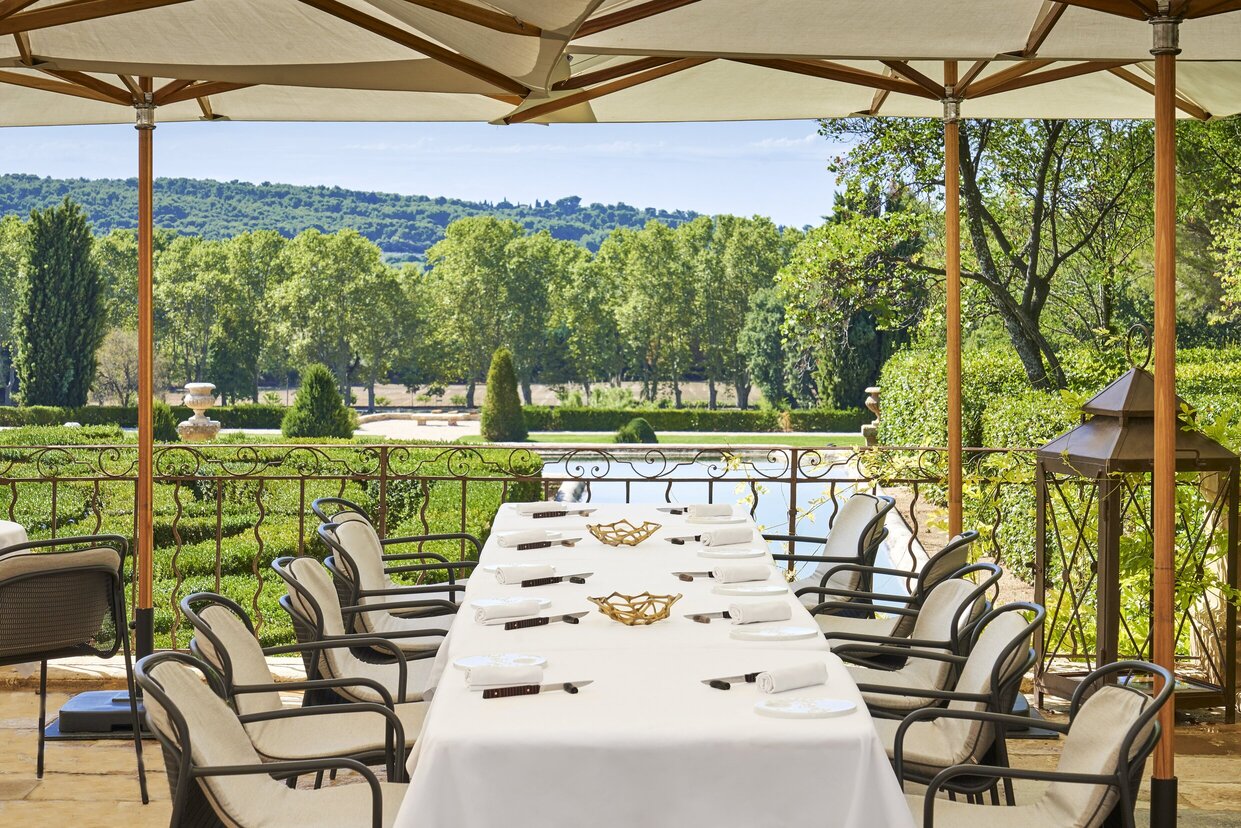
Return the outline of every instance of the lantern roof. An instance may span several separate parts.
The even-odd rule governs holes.
[[[1050,471],[1091,477],[1112,472],[1149,472],[1153,470],[1154,437],[1154,377],[1144,368],[1134,367],[1083,404],[1083,422],[1070,431],[1055,438],[1038,450],[1038,462]],[[1177,431],[1177,471],[1201,471],[1231,469],[1238,464],[1238,456],[1222,445],[1198,431],[1182,426]],[[1184,402],[1178,398],[1178,409],[1184,408]]]

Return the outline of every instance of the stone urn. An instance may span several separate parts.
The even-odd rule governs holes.
[[[221,427],[220,422],[205,417],[205,412],[216,404],[215,385],[211,383],[188,383],[185,388],[184,404],[193,411],[193,416],[177,425],[177,431],[182,441],[189,442],[198,442],[210,440],[217,436]]]
[[[874,421],[861,427],[861,433],[865,440],[866,445],[870,446],[877,445],[878,439],[878,428],[880,413],[879,401],[880,393],[880,387],[872,386],[865,389],[867,396],[864,403],[867,409],[875,415]]]

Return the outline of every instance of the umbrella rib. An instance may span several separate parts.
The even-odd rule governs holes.
[[[0,18],[0,35],[59,26],[182,3],[190,0],[70,0],[66,2],[27,11],[19,12]]]
[[[29,6],[34,4],[38,0],[0,0],[0,19],[6,18],[13,14],[18,12]]]
[[[33,65],[34,61],[33,54],[27,33],[23,32],[16,32],[13,36],[17,46],[22,64],[29,66]]]
[[[683,71],[708,62],[714,58],[686,58],[642,72],[630,75],[591,89],[580,90],[562,97],[529,107],[502,119],[507,124],[520,123],[635,86]]]
[[[209,96],[204,95],[195,99],[197,102],[205,120],[215,120],[216,116],[212,107]]]
[[[956,95],[961,98],[966,98],[971,86],[985,68],[990,64],[991,60],[977,60],[966,72],[959,80],[956,86]]]
[[[458,53],[430,41],[405,29],[370,16],[337,0],[300,0],[305,4],[386,39],[411,49],[430,58],[512,93],[525,96],[530,91],[528,87],[499,72]]]
[[[897,74],[918,85],[937,97],[943,97],[946,87],[910,66],[906,61],[883,60],[883,64]]]
[[[567,89],[579,89],[657,67],[672,62],[675,58],[659,57],[648,57],[635,60],[629,62],[568,78],[553,84],[552,89],[557,91]]]
[[[1134,86],[1147,92],[1152,95],[1156,92],[1153,84],[1121,66],[1107,70],[1112,74],[1124,80]],[[1210,113],[1202,107],[1177,92],[1175,104],[1177,108],[1197,119],[1205,121],[1212,117]]]
[[[931,93],[918,84],[905,80],[826,61],[783,59],[755,59],[729,58],[735,62],[750,64],[778,70],[846,83],[937,100],[943,96],[942,89],[937,93]]]
[[[1133,64],[1136,61],[1087,61],[1079,63],[1063,66],[1032,74],[1026,74],[1007,83],[989,89],[983,93],[973,94],[974,98],[997,93],[1006,92],[1093,73]]]
[[[133,101],[132,95],[126,90],[112,85],[100,79],[82,72],[45,68],[40,68],[41,71],[74,85],[97,93],[106,97],[119,104],[126,105],[131,105]]]
[[[1068,8],[1066,3],[1053,0],[1045,0],[1043,7],[1028,37],[1025,48],[1021,53],[1021,57],[1033,57],[1043,45],[1060,19]]]
[[[160,105],[172,104],[250,87],[255,84],[223,82],[202,82],[195,83],[165,95],[163,99],[157,99],[156,103]]]
[[[490,9],[454,0],[405,0],[405,2],[503,33],[538,37],[542,35],[541,29],[516,17]]]
[[[198,82],[192,79],[177,79],[169,82],[154,92],[154,100],[157,105],[162,103],[167,96],[180,91]]]
[[[1204,8],[1196,9],[1189,9],[1188,17],[1195,18],[1200,18],[1233,11],[1241,10],[1241,0],[1216,0],[1216,2],[1207,4]]]
[[[699,0],[651,0],[632,7],[585,21],[573,35],[574,39],[581,38],[596,34],[694,3]]]
[[[879,115],[881,109],[891,92],[885,89],[878,89],[873,95],[870,107],[865,114],[871,116],[875,116]],[[891,72],[891,69],[886,69],[885,73]]]
[[[1158,14],[1158,9],[1153,4],[1144,0],[1061,0],[1067,4],[1137,20],[1145,20]]]
[[[114,98],[68,82],[42,77],[38,77],[0,70],[0,83],[13,85],[93,100],[113,104],[121,103]]]
[[[1055,61],[1043,59],[1034,59],[1020,62],[1009,68],[1000,71],[988,77],[973,82],[970,86],[971,97],[977,97],[988,94],[994,89],[1002,86],[1029,73],[1050,65]]]

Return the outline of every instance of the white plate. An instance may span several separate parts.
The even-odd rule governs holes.
[[[755,703],[754,709],[759,715],[777,718],[792,718],[796,719],[817,718],[827,718],[845,715],[856,711],[856,704],[849,700],[825,698],[814,699],[806,698],[766,698]]]
[[[761,557],[767,554],[767,550],[763,549],[748,548],[704,547],[698,553],[699,556],[704,558],[725,559],[740,559]]]
[[[714,516],[708,516],[704,517],[687,517],[686,522],[690,524],[703,525],[718,525],[739,524],[747,522],[748,517]]]
[[[733,627],[730,631],[730,637],[739,640],[766,641],[779,641],[809,639],[822,636],[822,631],[816,627],[787,625],[771,626],[748,625]]]
[[[516,603],[525,601],[531,599],[526,597],[515,597],[491,598],[484,598],[471,601],[471,607],[475,609],[490,607],[508,606]],[[550,599],[543,597],[538,597],[533,599],[538,601],[540,608],[546,609],[551,603]]]
[[[488,666],[507,667],[546,666],[546,661],[545,657],[512,653],[470,656],[459,658],[453,662],[454,666],[464,671],[476,667],[484,667]]]
[[[733,584],[716,584],[711,591],[716,594],[732,596],[759,597],[784,595],[788,593],[788,587],[783,584],[753,583],[737,583]]]

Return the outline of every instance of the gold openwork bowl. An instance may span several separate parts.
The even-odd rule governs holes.
[[[615,592],[605,597],[588,597],[588,600],[595,604],[604,615],[627,626],[649,625],[669,617],[671,608],[682,596],[681,594],[669,595],[653,595],[647,592],[636,595],[624,595]]]
[[[657,523],[647,521],[640,525],[636,525],[626,520],[621,520],[610,524],[598,524],[588,525],[587,528],[594,537],[606,545],[613,546],[635,546],[652,536],[662,526]]]

